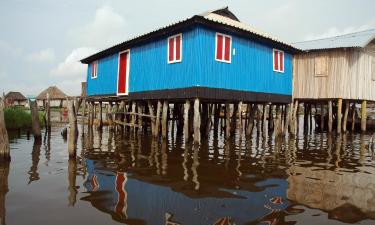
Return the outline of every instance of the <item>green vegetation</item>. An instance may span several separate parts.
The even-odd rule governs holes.
[[[4,114],[6,127],[8,129],[12,129],[31,128],[31,114],[29,110],[26,110],[22,108],[15,107],[13,108],[7,108],[4,110]],[[44,117],[43,113],[39,112],[39,122],[43,127],[44,125]]]

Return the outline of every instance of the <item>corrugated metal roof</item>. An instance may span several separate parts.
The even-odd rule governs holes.
[[[345,48],[349,48],[358,47],[363,48],[367,46],[371,41],[375,39],[375,28],[370,30],[362,31],[333,37],[307,41],[293,43],[294,47],[304,50],[319,50],[326,49]]]
[[[140,35],[118,44],[99,52],[86,58],[81,60],[82,63],[89,63],[93,61],[114,53],[120,49],[124,50],[129,47],[142,42],[148,40],[153,37],[159,37],[164,35],[172,29],[176,28],[180,29],[179,25],[183,26],[187,26],[197,22],[197,18],[201,18],[214,23],[228,26],[245,32],[261,38],[266,39],[272,42],[276,42],[282,45],[283,47],[292,51],[300,51],[292,45],[282,41],[264,32],[259,31],[252,27],[243,23],[225,16],[220,15],[215,13],[216,12],[224,15],[223,11],[227,11],[227,14],[232,17],[236,18],[233,13],[229,11],[228,7],[226,7],[216,10],[209,11],[199,15],[194,16],[178,22],[172,23],[168,25],[147,33]]]

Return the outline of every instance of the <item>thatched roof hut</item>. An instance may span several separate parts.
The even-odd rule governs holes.
[[[49,95],[50,100],[65,100],[68,96],[62,91],[57,87],[56,86],[52,86],[48,88],[40,93],[36,98],[38,100],[46,100],[47,98],[47,92]]]
[[[5,95],[5,100],[8,101],[6,100],[15,101],[26,101],[27,99],[22,93],[18,92],[11,92],[13,91],[9,92]]]

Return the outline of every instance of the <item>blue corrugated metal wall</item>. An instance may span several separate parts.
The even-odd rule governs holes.
[[[139,47],[132,48],[130,52],[130,57],[129,92],[135,92],[200,86],[203,87],[222,88],[236,90],[262,92],[292,95],[292,55],[285,53],[285,73],[273,72],[272,46],[266,46],[256,42],[234,36],[232,36],[232,49],[235,49],[235,55],[232,54],[232,61],[230,64],[219,62],[215,60],[215,31],[201,27],[196,28],[183,32],[182,63],[167,64],[167,38],[153,42]],[[116,94],[118,62],[118,54],[99,60],[98,73],[98,78],[91,80],[91,65],[88,69],[87,80],[87,95]]]

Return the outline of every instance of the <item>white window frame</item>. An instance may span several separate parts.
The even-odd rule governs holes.
[[[169,64],[178,63],[182,62],[183,51],[182,46],[183,39],[182,38],[182,33],[181,33],[168,37],[167,42],[167,63]],[[170,61],[169,58],[170,55],[169,54],[170,51],[169,50],[170,46],[169,45],[170,39],[174,39],[173,43],[174,45],[174,59]],[[180,59],[178,60],[176,60],[176,49],[177,43],[176,45],[176,40],[175,38],[177,37],[180,36]]]
[[[284,73],[285,69],[285,52],[281,50],[277,49],[274,48],[272,52],[272,60],[273,58],[272,63],[273,71],[276,72],[280,73]],[[281,69],[277,70],[275,68],[275,59],[274,54],[275,56],[275,51],[284,53],[282,54],[283,56],[282,55],[283,59],[283,70],[279,70]],[[280,57],[278,61],[279,63],[279,65],[278,65],[280,69]]]
[[[117,81],[116,88],[117,92],[117,96],[121,96],[128,95],[129,93],[129,86],[130,80],[129,82],[130,65],[130,49],[127,49],[127,50],[119,52],[118,55],[118,64]],[[119,93],[118,86],[119,82],[119,78],[120,60],[120,55],[127,52],[128,54],[127,64],[126,79],[126,92],[124,93]]]
[[[91,65],[91,73],[90,75],[91,79],[96,79],[98,76],[98,66],[99,64],[97,59],[96,61],[92,62]],[[93,72],[93,64],[96,64],[94,73]],[[93,74],[95,75],[94,77]]]
[[[216,61],[230,64],[231,63],[232,55],[232,36],[217,32],[216,31],[215,38],[215,59]],[[222,54],[223,59],[218,59],[217,56],[218,38],[218,34],[219,35],[223,36],[223,39]],[[229,56],[229,60],[225,60],[225,37],[228,37],[230,39]]]

